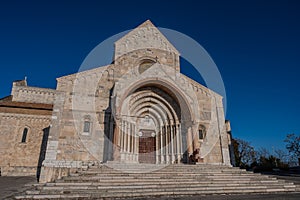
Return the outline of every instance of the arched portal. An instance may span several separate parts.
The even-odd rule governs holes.
[[[186,106],[174,91],[164,85],[163,85],[156,82],[150,83],[149,82],[133,89],[122,102],[118,117],[118,127],[115,131],[114,141],[115,149],[114,156],[114,160],[119,160],[125,162],[154,163],[158,164],[179,163],[185,160],[183,158],[188,146],[191,146],[192,138],[187,137],[188,127],[191,122],[185,119],[191,119],[191,117],[186,115],[188,113]]]

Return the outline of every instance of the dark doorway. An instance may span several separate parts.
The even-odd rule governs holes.
[[[155,134],[153,137],[152,134],[155,133],[153,130],[140,130],[141,135],[139,138],[139,163],[150,163],[155,164],[156,162],[156,139]]]
[[[40,148],[40,153],[38,163],[36,177],[37,175],[37,180],[39,181],[41,169],[42,167],[42,163],[45,159],[46,152],[48,139],[49,135],[50,127],[48,127],[43,129],[43,135],[42,142]]]

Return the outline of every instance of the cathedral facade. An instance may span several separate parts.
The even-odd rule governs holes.
[[[148,20],[115,42],[114,58],[112,64],[57,78],[57,89],[36,88],[28,86],[25,80],[14,82],[11,95],[0,100],[0,152],[2,156],[0,163],[1,175],[29,175],[38,174],[42,183],[54,180],[89,165],[96,165],[107,162],[125,163],[173,164],[182,164],[197,163],[230,165],[230,126],[225,122],[222,96],[209,89],[180,73],[179,53],[175,48],[155,26]]]

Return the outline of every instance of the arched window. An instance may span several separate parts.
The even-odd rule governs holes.
[[[22,138],[21,142],[24,143],[26,142],[27,135],[28,131],[28,128],[24,128],[23,131]]]
[[[142,60],[139,66],[138,70],[140,74],[141,74],[151,67],[155,62],[155,61],[149,59],[146,59]]]
[[[204,126],[203,125],[199,125],[198,132],[198,136],[200,140],[203,140],[206,136],[206,131]]]
[[[84,117],[83,128],[83,132],[86,133],[90,133],[91,129],[91,117],[89,115],[85,115]]]
[[[90,122],[88,121],[84,121],[84,123],[83,132],[87,132],[86,133],[90,132]]]

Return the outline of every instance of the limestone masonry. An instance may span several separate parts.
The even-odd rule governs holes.
[[[174,164],[203,163],[208,164],[231,165],[230,155],[231,143],[230,126],[229,122],[225,123],[222,96],[214,92],[180,73],[179,53],[175,48],[159,31],[152,23],[148,20],[115,42],[115,50],[112,64],[58,78],[56,90],[28,86],[26,80],[14,81],[11,95],[0,100],[0,158],[1,175],[38,175],[40,182],[48,182],[69,174],[81,168],[106,162],[119,163],[131,163]]]

